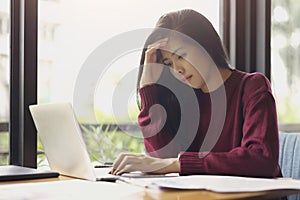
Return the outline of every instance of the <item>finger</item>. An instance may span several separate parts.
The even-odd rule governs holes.
[[[159,42],[161,43],[156,43],[148,45],[147,48],[148,49],[153,48],[153,47],[157,48],[161,46],[163,46],[167,44],[167,42]]]
[[[148,45],[148,48],[161,46],[162,45],[166,45],[168,42],[168,38],[162,38],[164,39],[157,40],[157,41],[153,43]]]
[[[120,171],[124,171],[125,168],[125,171],[128,167],[129,166],[136,166],[134,165],[138,164],[137,159],[137,157],[125,157],[123,161],[120,164],[118,168],[113,171],[114,176],[115,175],[119,174]]]
[[[157,63],[157,55],[158,57],[157,52],[158,48],[154,48],[154,47],[150,49],[145,52],[145,64],[150,63]]]
[[[167,42],[162,42],[158,43],[152,44],[147,47],[147,51],[150,51],[148,50],[155,48],[153,49],[158,49],[162,47],[167,45]]]
[[[148,55],[146,54],[151,55],[153,53],[154,53],[159,49],[156,47],[152,47],[148,48],[146,52],[145,51],[146,55]]]
[[[119,166],[120,162],[122,162],[123,159],[125,155],[126,154],[122,153],[118,155],[118,156],[115,160],[112,167],[112,171],[114,171],[114,169],[115,169]]]
[[[119,171],[123,170],[127,165],[131,165],[138,164],[140,162],[138,156],[131,155],[129,156],[125,156],[124,158],[117,168],[115,169],[114,174],[115,174]]]
[[[113,174],[115,173],[116,169],[120,168],[121,163],[123,162],[126,156],[134,156],[139,157],[143,156],[143,154],[137,153],[123,153],[119,154],[113,165],[111,172]]]
[[[113,164],[113,168],[116,168],[124,158],[124,157],[132,155],[137,155],[139,154],[131,153],[120,153],[116,159],[115,160]]]
[[[128,164],[124,166],[121,170],[116,171],[116,175],[122,175],[123,173],[127,173],[135,171],[141,171],[146,167],[147,163],[143,163],[145,156],[144,154],[138,154],[140,155],[135,155],[137,156],[130,158],[135,160],[132,160],[134,161],[128,162]]]
[[[116,175],[121,175],[125,173],[128,173],[139,170],[135,167],[137,166],[135,165],[128,164],[130,165],[126,165],[122,170],[118,171],[117,171]]]

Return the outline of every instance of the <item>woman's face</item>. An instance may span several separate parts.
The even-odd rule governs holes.
[[[200,88],[202,89],[207,88],[206,83],[210,76],[212,67],[211,68],[212,63],[208,56],[200,49],[195,45],[183,42],[182,40],[174,38],[169,38],[167,45],[161,48],[162,58],[162,64],[169,66],[171,70],[170,70],[174,77],[186,84],[194,88]]]

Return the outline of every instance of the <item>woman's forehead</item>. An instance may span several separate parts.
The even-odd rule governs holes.
[[[183,51],[193,51],[206,52],[205,50],[200,44],[193,40],[189,38],[174,37],[170,36],[168,39],[167,44],[162,47],[161,49],[169,52],[170,53],[178,52]]]
[[[166,47],[167,48],[171,51],[173,51],[180,47],[182,48],[189,49],[194,48],[201,49],[201,45],[200,45],[194,40],[188,37],[170,36],[169,35]]]
[[[167,45],[165,45],[160,48],[163,54],[167,55],[170,54],[170,55],[175,53],[180,52],[180,50],[188,48],[187,47],[187,45],[182,42],[182,41],[174,39],[169,39],[167,43],[165,44]]]

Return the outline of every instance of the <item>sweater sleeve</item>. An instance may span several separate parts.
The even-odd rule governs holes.
[[[273,177],[280,176],[280,171],[278,163],[279,147],[276,108],[274,99],[272,95],[268,80],[261,75],[259,75],[250,82],[246,83],[243,100],[243,113],[244,119],[241,146],[234,148],[227,152],[181,152],[180,157],[181,173],[182,175],[191,174],[210,174],[233,175],[259,177]]]
[[[172,143],[173,136],[172,132],[168,125],[167,120],[167,114],[164,108],[159,102],[158,98],[157,98],[159,86],[153,84],[140,88],[139,92],[141,99],[142,104],[142,108],[140,113],[138,117],[138,122],[142,132],[144,139],[144,143],[146,150],[151,156],[164,158],[171,157],[177,157],[179,150],[176,151],[176,144]]]

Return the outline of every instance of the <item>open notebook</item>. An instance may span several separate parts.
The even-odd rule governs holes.
[[[117,176],[109,174],[110,168],[94,168],[89,157],[82,135],[81,130],[76,118],[72,107],[70,103],[53,103],[51,104],[31,105],[29,108],[31,113],[47,158],[51,169],[59,172],[64,175],[95,181],[103,180],[108,181],[112,181],[126,177],[160,177],[163,175],[148,175],[140,173],[128,173],[121,176]]]

